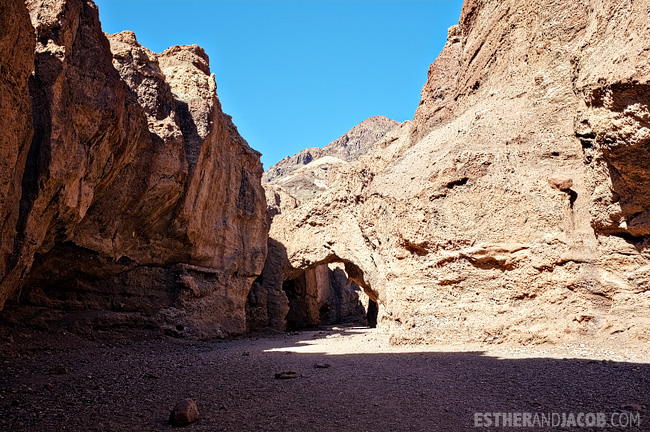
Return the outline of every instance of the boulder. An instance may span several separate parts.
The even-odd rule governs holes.
[[[563,174],[553,174],[547,178],[548,183],[554,188],[562,191],[566,191],[570,190],[573,185],[573,181],[571,177]]]

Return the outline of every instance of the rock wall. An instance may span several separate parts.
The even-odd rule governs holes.
[[[328,192],[274,217],[269,237],[283,246],[291,269],[313,268],[325,262],[340,261],[356,266],[359,283],[378,300],[384,325],[389,325],[393,342],[497,342],[540,343],[583,339],[627,341],[650,341],[647,216],[649,192],[647,159],[650,61],[647,2],[533,0],[529,1],[466,0],[457,26],[451,27],[447,44],[431,67],[414,120],[395,129],[354,165],[338,174]]]
[[[25,169],[15,171],[22,183],[16,239],[8,265],[2,274],[0,306],[12,295],[33,306],[76,311],[86,310],[109,311],[118,323],[141,322],[165,326],[202,337],[242,334],[246,329],[244,302],[253,281],[261,272],[266,254],[267,221],[259,155],[240,137],[230,118],[222,112],[205,52],[198,46],[173,47],[158,55],[139,45],[133,33],[127,32],[107,37],[101,30],[96,6],[89,0],[27,0],[27,5],[36,36],[35,74],[29,79],[34,131]]]
[[[34,67],[34,59],[35,39],[26,36],[33,32],[28,11],[21,2],[3,2],[0,6],[0,67],[0,149],[0,275],[4,275],[15,265],[13,256],[16,238],[16,227],[20,212],[21,182],[33,133],[31,100],[28,82]],[[4,302],[8,293],[0,289],[0,305]]]
[[[283,289],[288,298],[289,308],[285,318],[287,329],[294,329],[316,327],[323,325],[346,323],[365,323],[367,311],[367,298],[358,286],[350,282],[343,268],[339,267],[330,268],[329,264],[320,264],[301,273],[295,278],[283,281]],[[365,298],[366,304],[362,304]]]

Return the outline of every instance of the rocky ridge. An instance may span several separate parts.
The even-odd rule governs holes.
[[[400,123],[382,116],[373,116],[363,121],[337,139],[328,144],[322,148],[314,147],[305,149],[294,155],[286,158],[268,168],[263,175],[263,182],[272,183],[305,165],[322,157],[329,156],[348,162],[355,161],[364,154],[389,131],[396,127]]]
[[[264,186],[268,189],[275,190],[279,188],[287,192],[300,202],[311,199],[327,189],[330,172],[340,169],[365,154],[390,131],[400,124],[383,116],[374,116],[365,120],[334,141],[321,148],[309,148],[282,160],[265,171],[262,178]],[[277,187],[269,188],[271,184]]]

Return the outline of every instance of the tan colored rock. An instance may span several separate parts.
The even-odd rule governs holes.
[[[570,190],[573,185],[573,181],[571,177],[563,174],[553,174],[547,178],[548,183],[553,187],[557,189],[562,191],[566,191]]]
[[[294,200],[296,204],[303,203],[314,198],[328,189],[329,185],[329,178],[336,175],[338,171],[346,169],[349,164],[343,160],[330,156],[322,156],[316,160],[282,177],[275,179],[273,183],[263,183],[266,190],[282,191],[293,198],[289,205],[293,205]]]
[[[260,330],[268,327],[280,330],[346,322],[365,322],[369,301],[368,294],[356,283],[348,279],[348,275],[343,268],[336,269],[324,263],[305,271],[293,269],[290,265],[284,245],[271,236],[268,245],[268,254],[262,276],[252,287],[247,304],[247,317],[249,330]],[[309,148],[283,160],[268,169],[263,176],[263,185],[266,192],[269,220],[271,224],[277,215],[288,212],[328,191],[332,180],[349,168],[350,164],[361,157],[399,126],[399,123],[382,116],[374,116],[362,122],[336,140],[322,148]]]
[[[111,315],[118,325],[159,325],[173,333],[181,332],[201,337],[222,337],[246,332],[245,303],[250,286],[262,270],[265,259],[268,224],[259,157],[239,135],[229,116],[223,114],[205,52],[198,46],[173,47],[158,55],[139,45],[133,33],[126,32],[108,37],[102,33],[96,6],[89,0],[29,0],[27,4],[37,36],[36,71],[32,88],[36,135],[23,180],[23,204],[12,265],[2,278],[0,307],[6,298],[20,290],[22,299],[36,306],[68,310],[106,310],[114,313],[102,315],[101,324],[110,326]]]
[[[642,319],[650,305],[646,268],[648,191],[647,118],[647,79],[650,75],[647,23],[650,6],[644,2],[593,1],[582,2],[466,0],[457,28],[450,30],[448,43],[431,67],[414,120],[397,127],[359,161],[330,179],[330,189],[313,199],[275,216],[269,236],[283,248],[293,272],[337,261],[345,262],[362,286],[378,300],[383,325],[389,325],[393,342],[514,342],[526,344],[589,339],[611,339],[633,343],[650,340],[650,324]],[[549,187],[546,179],[562,172],[572,180],[570,198]],[[559,183],[567,191],[568,181]]]
[[[266,170],[263,176],[263,183],[275,183],[287,177],[304,166],[325,157],[330,157],[343,162],[355,161],[370,150],[372,146],[391,130],[398,126],[400,123],[382,116],[374,116],[365,120],[344,134],[339,138],[322,148],[310,148],[303,150],[295,155],[286,158]]]

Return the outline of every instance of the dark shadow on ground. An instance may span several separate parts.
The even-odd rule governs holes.
[[[342,344],[352,334],[367,339],[370,349],[379,330],[333,328],[225,342],[196,342],[170,338],[103,341],[83,346],[78,344],[23,353],[0,346],[0,431],[155,431],[178,430],[166,424],[167,415],[176,401],[190,396],[198,402],[201,420],[185,429],[191,431],[446,431],[489,430],[650,431],[650,416],[647,411],[650,391],[650,364],[577,359],[532,358],[518,359],[501,359],[478,352],[441,352],[432,347],[429,351],[393,354],[375,353],[332,355],[320,352],[302,353],[302,348],[321,338],[340,339]],[[628,412],[640,415],[641,427],[578,428],[574,427],[528,428],[474,428],[474,413],[605,413],[609,422],[612,413]],[[295,370],[298,379],[275,380],[275,373]]]

